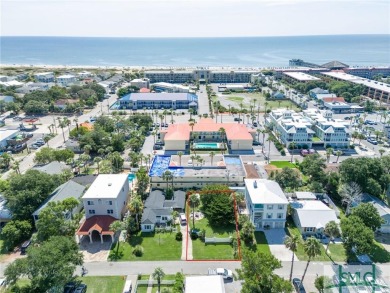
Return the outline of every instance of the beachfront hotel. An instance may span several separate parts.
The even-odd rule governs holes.
[[[194,109],[196,112],[198,108],[198,98],[195,94],[183,93],[164,93],[131,93],[124,96],[119,100],[119,109],[130,109],[134,110],[143,109]]]
[[[203,118],[193,125],[186,123],[178,123],[170,125],[167,129],[161,131],[161,138],[165,144],[165,149],[166,153],[176,153],[177,151],[190,152],[190,150],[195,151],[219,151],[223,150],[230,153],[252,153],[253,151],[252,144],[256,133],[255,129],[249,128],[246,125],[237,123],[218,123],[210,118]],[[220,130],[224,128],[224,133]]]
[[[226,184],[229,186],[243,186],[246,173],[244,166],[239,156],[229,155],[216,155],[212,157],[207,154],[197,156],[193,155],[174,155],[170,156],[164,155],[158,155],[154,157],[149,171],[150,183],[152,188],[157,189],[166,189],[168,184],[169,186],[173,185],[174,188],[200,188],[209,184]],[[168,170],[172,177],[167,179],[164,175]]]
[[[283,72],[283,79],[291,83],[298,82],[302,82],[304,83],[312,81],[319,81],[320,79],[318,78],[303,72]]]
[[[172,71],[174,70],[154,71],[145,71],[144,76],[149,79],[151,83],[161,82],[174,83],[185,83],[197,81],[197,82],[204,83],[208,82],[213,83],[249,83],[251,80],[251,75],[259,72],[255,70],[220,70],[198,69],[194,70],[180,70]]]

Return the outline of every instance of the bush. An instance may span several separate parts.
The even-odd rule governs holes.
[[[198,233],[194,231],[195,232],[191,232],[190,236],[192,240],[194,240],[198,239]]]
[[[179,232],[176,233],[176,237],[175,237],[177,241],[182,241],[183,235],[182,236],[182,232],[179,231]]]
[[[138,257],[141,257],[143,255],[144,251],[143,247],[140,245],[138,245],[134,248],[133,253],[134,255]]]
[[[286,153],[284,149],[280,151],[281,155],[284,156],[286,155]]]

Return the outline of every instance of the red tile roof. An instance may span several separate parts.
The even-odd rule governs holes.
[[[216,123],[213,119],[209,118],[203,118],[198,122],[194,124],[193,129],[194,132],[218,132],[220,128],[225,128],[226,136],[228,140],[252,140],[253,138],[251,134],[252,130],[249,130],[244,124],[232,123]],[[175,124],[169,125],[165,135],[164,140],[189,140],[191,131],[191,126],[187,123],[181,123],[179,124]]]
[[[98,216],[93,216],[87,219],[86,220],[80,227],[76,233],[76,235],[87,235],[94,230],[98,231],[100,234],[105,235],[113,235],[114,233],[115,232],[109,230],[109,227],[111,223],[117,220],[117,219],[111,216],[107,215],[96,215]]]
[[[141,93],[150,93],[150,89],[146,88],[142,88],[138,91]]]
[[[335,102],[345,102],[345,99],[342,97],[326,97],[322,99],[323,101],[328,103]]]

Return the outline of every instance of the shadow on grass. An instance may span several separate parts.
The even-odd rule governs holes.
[[[115,242],[112,247],[108,258],[112,261],[116,261],[122,259],[123,255],[124,257],[123,247],[120,246],[120,244],[118,249],[118,242]]]
[[[373,246],[372,250],[369,255],[370,255],[370,257],[373,262],[384,263],[390,262],[390,252],[387,251],[383,246],[378,243],[375,243]]]

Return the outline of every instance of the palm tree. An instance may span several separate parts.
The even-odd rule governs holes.
[[[327,163],[329,163],[330,159],[330,155],[331,156],[333,152],[333,148],[328,148],[327,147],[326,152]]]
[[[109,230],[115,233],[114,234],[114,235],[118,232],[120,232],[123,228],[123,223],[121,221],[117,220],[113,222],[112,222],[109,227]],[[117,254],[118,253],[120,242],[118,238]]]
[[[179,164],[181,167],[181,160],[183,153],[182,151],[178,151],[177,154],[179,158]]]
[[[12,159],[12,158],[8,153],[4,152],[5,153],[1,154],[1,158],[2,162],[5,166],[7,168],[9,168],[10,163]]]
[[[192,193],[189,199],[190,206],[192,207],[192,214],[193,224],[192,228],[195,229],[195,217],[194,215],[195,209],[200,203],[200,201],[199,194],[196,194]]]
[[[213,164],[213,159],[215,155],[215,152],[213,151],[212,150],[209,154],[209,155],[211,159],[211,167]]]
[[[386,151],[385,150],[381,148],[381,149],[378,150],[379,154],[380,152],[380,157],[384,156],[383,155]]]
[[[98,174],[100,173],[99,166],[100,168],[100,163],[102,160],[102,158],[100,157],[95,157],[94,159],[94,163],[96,163],[97,164]]]
[[[158,292],[162,292],[160,290],[161,283],[161,281],[165,276],[165,274],[162,268],[161,267],[157,267],[154,271],[152,275],[152,278],[156,280],[157,280],[158,286]]]
[[[291,150],[291,162],[293,162],[293,157],[296,146],[296,144],[294,141],[290,143],[289,147]]]
[[[140,197],[141,196],[135,196],[130,202],[128,205],[128,208],[131,214],[135,215],[137,226],[138,228],[139,226],[139,215],[142,214],[143,208],[144,208],[143,203]]]
[[[331,240],[333,240],[335,238],[340,237],[341,233],[340,234],[340,230],[336,222],[334,221],[329,221],[325,226],[324,233],[328,235],[329,235],[330,239],[326,247],[326,251],[327,253]]]
[[[295,254],[296,250],[297,252],[298,245],[300,241],[300,236],[296,235],[291,235],[293,236],[286,236],[284,240],[284,244],[292,253],[292,260],[290,274],[289,280],[291,281],[292,279],[293,269]]]
[[[265,139],[265,135],[267,132],[267,130],[263,129],[261,130],[262,136],[262,153],[264,153],[264,149]]]
[[[12,169],[15,170],[16,173],[20,175],[21,174],[20,169],[20,162],[18,160],[14,160],[13,163]]]
[[[166,187],[166,195],[168,192],[169,185],[169,181],[173,179],[173,176],[171,172],[167,170],[163,173],[162,178],[162,179],[166,181],[167,186]]]
[[[338,150],[337,152],[336,150],[336,154],[337,158],[336,163],[338,163],[339,158],[342,154],[342,151]]]
[[[97,152],[100,156],[103,156],[105,153],[105,149],[101,148],[99,148]]]
[[[79,159],[83,162],[84,168],[84,172],[86,172],[87,168],[87,163],[90,159],[91,157],[89,155],[85,154],[81,154],[79,157]]]
[[[163,121],[165,116],[161,114],[159,115],[160,121],[160,129],[162,129],[162,127]]]
[[[76,118],[72,120],[74,121],[72,122],[75,122],[77,131],[79,130],[78,118]]]
[[[303,283],[308,267],[312,258],[316,257],[316,256],[321,254],[321,244],[318,239],[317,239],[313,237],[309,237],[304,243],[304,251],[309,258],[302,277],[301,282]]]
[[[47,145],[48,148],[49,146],[49,144],[50,136],[45,136],[43,139],[44,141]]]
[[[70,129],[71,121],[66,117],[64,117],[63,120],[64,124],[68,127],[69,134],[70,133]]]
[[[64,131],[64,127],[65,129],[66,125],[64,121],[59,120],[59,126],[62,130],[62,131],[64,142],[65,143],[66,141]]]
[[[221,139],[223,144],[225,143],[225,139],[226,131],[222,126],[221,128],[219,128],[218,132],[220,133]],[[225,145],[223,145],[223,148],[224,150],[225,146]]]
[[[264,104],[265,107],[264,112],[264,118],[266,118],[267,112],[267,107],[269,103],[266,101]]]
[[[92,150],[92,146],[88,144],[83,147],[85,154],[89,155],[91,150]]]
[[[167,119],[168,111],[166,109],[163,111],[164,119],[164,123],[167,124],[166,119]]]

